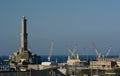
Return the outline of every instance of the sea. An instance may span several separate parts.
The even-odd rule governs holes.
[[[53,55],[55,56],[51,56],[51,61],[58,62],[59,63],[63,63],[67,62],[67,60],[68,56],[66,55]],[[79,57],[81,61],[84,60],[88,60],[86,61],[91,60],[97,60],[97,56],[95,55],[86,55],[88,56],[84,55],[80,55]],[[48,56],[46,55],[42,55],[41,57],[41,61],[44,62],[44,61],[48,61]],[[0,60],[8,60],[9,58],[9,56],[0,56]],[[108,58],[112,58],[117,57],[119,56],[108,56]]]
[[[51,61],[59,63],[66,63],[67,61],[68,56],[66,55],[53,55],[55,56],[51,56]],[[10,71],[9,70],[9,65],[5,63],[7,62],[3,62],[3,60],[8,60],[9,58],[9,56],[0,56],[0,71],[4,70],[1,68],[6,67],[6,70]],[[88,61],[88,62],[92,60],[97,60],[97,56],[95,55],[86,55],[88,56],[84,55],[80,55],[79,58],[81,61]],[[48,60],[48,56],[46,55],[42,55],[41,58],[42,63],[43,62],[47,62]],[[120,58],[119,56],[107,56],[110,58],[118,58],[119,57]]]
[[[63,63],[67,62],[68,56],[66,55],[53,55],[55,56],[51,56],[51,61],[58,62],[59,63]],[[98,57],[94,55],[84,56],[86,55],[81,55],[79,56],[80,60],[96,60],[97,58]],[[43,62],[48,60],[48,56],[41,56],[41,58]]]

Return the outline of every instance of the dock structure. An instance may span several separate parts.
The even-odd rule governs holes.
[[[120,61],[116,60],[117,61],[106,60],[90,61],[81,61],[78,54],[75,55],[74,53],[75,49],[71,50],[72,49],[68,49],[71,54],[68,58],[67,62],[63,65],[59,64],[55,65],[53,65],[49,62],[44,62],[43,61],[44,65],[39,64],[41,63],[40,56],[37,55],[32,53],[30,49],[28,47],[28,41],[27,24],[27,20],[24,15],[22,18],[22,22],[21,37],[21,45],[20,47],[16,52],[12,53],[9,57],[9,61],[10,68],[8,69],[13,69],[11,70],[6,70],[6,71],[3,69],[7,69],[7,68],[3,68],[3,64],[2,67],[0,64],[0,69],[1,69],[5,71],[0,71],[0,76],[119,76],[120,70]],[[51,56],[50,54],[49,58]],[[50,62],[50,59],[49,60]]]

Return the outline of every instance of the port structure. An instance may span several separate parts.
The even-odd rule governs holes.
[[[54,42],[52,41],[50,45],[50,50],[48,58],[48,61],[51,61],[52,52],[53,50]]]
[[[100,61],[102,56],[102,60],[103,59],[107,58],[111,50],[112,46],[110,45],[106,53],[104,54],[100,53],[97,48],[95,43],[93,43],[93,47],[97,55],[97,60]]]
[[[69,49],[71,48],[67,47],[68,52],[69,50],[70,56],[71,58],[75,58],[76,57],[75,52],[75,51],[77,47],[76,44],[73,49]]]
[[[67,47],[67,48],[70,53],[70,55],[68,55],[68,57],[67,64],[70,65],[75,65],[75,64],[80,62],[79,55],[77,53],[75,56],[76,45],[72,51],[71,49]]]

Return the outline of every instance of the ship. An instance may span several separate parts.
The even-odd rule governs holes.
[[[79,55],[77,54],[74,58],[70,56],[68,56],[67,64],[70,65],[74,65],[78,63],[80,63]]]
[[[72,51],[70,48],[67,48],[70,53],[70,55],[68,55],[67,64],[70,65],[74,65],[80,63],[79,55],[77,54],[75,54],[75,53],[76,45]]]

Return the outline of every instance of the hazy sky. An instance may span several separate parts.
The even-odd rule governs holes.
[[[33,53],[36,53],[40,55],[48,55],[49,53],[50,44],[53,39],[54,42],[53,55],[68,55],[69,53],[66,48],[68,46],[72,49],[77,43],[77,47],[76,52],[80,54],[81,55],[85,54],[84,49],[85,47],[86,49],[87,54],[94,54],[95,56],[95,52],[93,48],[93,42],[95,42],[98,49],[101,53],[105,53],[110,45],[112,45],[112,48],[110,54],[115,54],[120,55],[120,4],[120,0],[33,0],[1,0],[0,3],[0,55],[8,55],[16,51],[20,48],[20,40],[21,26],[21,22],[22,16],[25,16],[27,19],[28,43],[29,48],[31,49]]]

